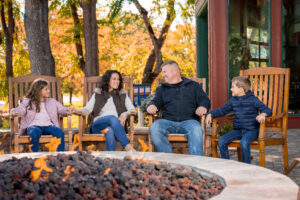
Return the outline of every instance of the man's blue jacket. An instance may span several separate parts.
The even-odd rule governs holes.
[[[147,107],[153,104],[162,112],[162,118],[173,121],[180,122],[186,120],[194,119],[198,120],[199,118],[195,113],[196,109],[200,106],[206,107],[208,111],[210,107],[210,101],[200,85],[200,84],[187,78],[183,77],[182,78],[183,81],[177,84],[170,84],[164,83],[156,89],[155,95],[152,101],[148,103]]]

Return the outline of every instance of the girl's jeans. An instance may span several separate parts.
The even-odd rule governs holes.
[[[172,147],[169,141],[168,140],[168,135],[169,133],[173,133],[184,134],[185,136],[188,140],[189,150],[189,154],[196,155],[203,155],[203,132],[201,126],[201,124],[196,120],[187,120],[179,122],[172,121],[164,119],[161,119],[157,120],[152,124],[150,128],[151,140],[154,146],[157,150],[159,152],[172,153]]]
[[[229,159],[229,155],[228,146],[233,140],[240,140],[240,142],[242,153],[242,161],[246,163],[251,163],[250,152],[250,143],[256,139],[257,139],[258,135],[258,131],[256,130],[250,130],[242,129],[240,130],[234,130],[227,133],[220,138],[218,142],[218,146],[221,154],[221,158],[228,159]]]
[[[129,142],[128,138],[126,137],[126,133],[123,127],[118,118],[112,115],[107,115],[109,116],[105,116],[98,119],[91,125],[92,133],[99,134],[101,130],[103,130],[106,128],[110,129],[105,133],[106,141],[106,150],[109,151],[115,151],[116,149],[116,139],[119,141],[123,148],[125,148],[125,146],[130,143]]]
[[[53,126],[36,126],[34,125],[27,128],[27,133],[31,139],[30,143],[32,146],[31,145],[31,150],[34,152],[38,152],[39,148],[39,140],[42,135],[51,135],[57,138],[61,139],[61,143],[58,145],[57,150],[58,151],[63,151],[65,150],[64,133],[60,128]]]

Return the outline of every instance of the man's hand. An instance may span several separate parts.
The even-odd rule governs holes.
[[[207,109],[205,107],[201,106],[197,108],[195,112],[197,114],[195,115],[201,116],[207,113]]]
[[[122,115],[119,117],[120,122],[122,125],[123,127],[125,125],[126,117]]]
[[[147,112],[153,115],[154,114],[158,111],[157,107],[155,105],[151,105],[147,108]]]
[[[206,122],[207,126],[210,126],[212,121],[212,117],[211,114],[208,114],[206,117]]]
[[[256,117],[256,120],[260,123],[264,123],[265,121],[265,117],[268,115],[266,113],[262,113]]]

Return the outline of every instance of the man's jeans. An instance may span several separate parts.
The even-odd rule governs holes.
[[[246,163],[251,163],[251,161],[250,154],[251,156],[250,149],[250,143],[256,139],[257,139],[258,135],[258,131],[254,130],[248,131],[250,130],[242,129],[240,130],[234,130],[227,133],[220,138],[218,142],[218,146],[221,154],[221,158],[228,159],[229,159],[229,155],[228,146],[233,140],[240,140],[240,142],[242,153],[242,161]]]
[[[100,134],[99,133],[106,128],[110,129],[105,133],[106,141],[106,150],[109,151],[115,151],[116,149],[116,139],[119,141],[123,148],[125,148],[125,146],[130,143],[129,142],[128,138],[126,137],[126,133],[123,127],[118,118],[112,115],[107,115],[109,116],[105,116],[98,119],[91,125],[92,133]]]
[[[203,155],[203,132],[201,126],[201,125],[198,121],[194,120],[186,120],[181,122],[177,122],[164,119],[159,119],[152,124],[150,128],[151,140],[154,146],[157,150],[159,152],[172,153],[172,147],[169,141],[168,140],[168,134],[170,133],[174,134],[172,133],[184,134],[185,136],[188,140],[189,150],[189,154],[194,155]]]
[[[61,143],[58,145],[57,150],[58,151],[64,151],[65,149],[64,135],[63,131],[59,128],[54,126],[35,126],[35,125],[27,128],[27,133],[30,138],[31,136],[31,140],[30,143],[32,146],[31,145],[31,150],[34,152],[38,152],[39,148],[39,140],[42,135],[51,135],[57,138],[61,139]]]

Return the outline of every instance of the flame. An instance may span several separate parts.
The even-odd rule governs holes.
[[[107,168],[103,175],[104,176],[108,174],[111,169],[112,168]]]
[[[0,154],[4,154],[4,150],[0,150]]]
[[[72,151],[75,151],[75,148],[79,146],[79,137],[77,133],[75,136],[74,134],[74,142],[72,147]]]
[[[1,138],[5,139],[7,135],[6,133],[2,135],[4,136]]]
[[[40,169],[35,170],[31,172],[31,177],[33,181],[35,181],[40,178],[41,173],[44,169],[47,172],[53,172],[53,170],[46,165],[45,157],[40,157],[42,158],[38,158],[34,163],[34,166]],[[43,177],[47,179],[49,177],[47,176],[45,177]]]
[[[106,129],[101,130],[101,134],[104,134],[109,131],[109,128],[104,128]]]
[[[88,150],[93,151],[91,152],[95,152],[93,149],[96,147],[94,146],[96,145],[92,144],[88,146],[87,149]]]
[[[2,145],[2,142],[0,140],[0,145]]]
[[[48,143],[44,146],[49,149],[49,152],[54,152],[56,151],[59,144],[61,144],[61,138],[58,138],[55,137],[51,138],[51,139],[50,143]]]
[[[139,142],[141,146],[140,146],[137,148],[143,152],[147,151],[149,148],[145,142],[143,141],[145,140],[143,140],[139,138],[138,137],[138,142]]]
[[[66,175],[67,176],[63,178],[63,182],[64,182],[68,179],[66,178],[69,178],[70,174],[75,171],[75,169],[69,165],[68,165],[66,169],[65,168],[64,172]]]

